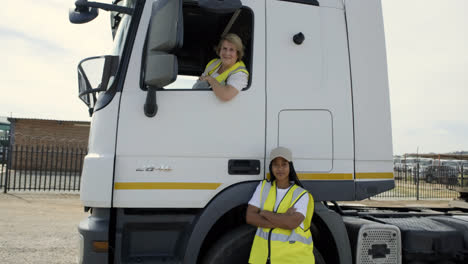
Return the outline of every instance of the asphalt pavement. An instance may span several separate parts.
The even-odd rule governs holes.
[[[81,219],[87,216],[80,203],[78,194],[50,193],[8,193],[6,194],[0,193],[0,263],[7,264],[34,264],[58,264],[77,263],[78,241],[78,237],[77,226]]]
[[[77,227],[79,222],[89,215],[84,212],[77,193],[45,192],[15,192],[5,194],[0,192],[0,263],[5,264],[29,263],[33,264],[58,264],[77,263],[77,256],[79,244]],[[448,207],[451,200],[368,200],[349,202],[340,202],[340,204],[349,204],[366,206],[403,207]]]

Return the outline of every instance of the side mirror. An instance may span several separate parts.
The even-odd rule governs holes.
[[[107,56],[90,57],[81,61],[78,66],[78,76],[79,98],[88,106],[91,116],[97,101],[97,93],[106,91],[110,85],[112,85],[114,78],[117,72],[119,60],[118,56],[107,55]]]
[[[181,47],[183,42],[183,25],[182,2],[179,0],[161,0],[153,3],[151,19],[148,31],[147,44],[147,54],[150,55],[150,53],[155,51],[164,52],[170,52],[177,48]]]
[[[175,81],[178,70],[176,56],[168,54],[175,49],[182,46],[183,41],[182,0],[160,0],[153,3],[152,10],[152,14],[148,31],[145,58],[144,80],[146,86],[153,86],[161,88]]]
[[[96,8],[80,8],[76,7],[78,8],[70,8],[69,11],[69,21],[74,24],[81,24],[89,22],[96,18],[98,15],[98,9]]]
[[[131,15],[133,14],[134,9],[129,7],[121,6],[113,4],[109,4],[97,2],[88,2],[88,0],[76,0],[75,3],[76,8],[70,9],[69,12],[69,19],[71,23],[78,24],[86,23],[92,20],[97,17],[98,13],[98,9],[102,9],[108,11],[114,11],[120,13]]]
[[[177,59],[175,55],[170,54],[158,53],[148,55],[147,58],[144,79],[145,86],[150,86],[158,88],[161,88],[175,81],[177,77],[178,68]]]
[[[177,59],[175,55],[162,53],[154,53],[147,57],[144,80],[144,83],[147,88],[147,93],[145,102],[144,107],[144,112],[147,117],[154,117],[157,113],[158,109],[156,97],[156,89],[161,88],[175,81],[177,77],[178,67],[177,63]]]
[[[158,108],[156,98],[156,90],[165,86],[175,81],[177,77],[178,69],[177,59],[175,55],[169,54],[183,45],[183,23],[182,0],[160,0],[153,3],[150,23],[147,35],[144,69],[144,85],[147,90],[147,94],[144,108],[144,112],[147,117],[152,117],[157,114]]]
[[[75,8],[70,8],[69,11],[69,21],[74,24],[81,24],[89,22],[96,18],[98,15],[98,8],[96,7],[90,7],[87,0],[77,0],[75,3]]]

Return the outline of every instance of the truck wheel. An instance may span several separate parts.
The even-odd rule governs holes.
[[[315,264],[326,264],[325,260],[323,258],[318,249],[314,246],[313,252],[314,254],[315,260]]]
[[[256,228],[252,226],[248,225],[243,225],[229,232],[223,236],[212,246],[202,262],[204,264],[231,264],[248,263],[251,248],[254,236],[255,236]]]

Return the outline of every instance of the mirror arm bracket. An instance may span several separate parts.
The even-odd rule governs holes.
[[[144,112],[147,117],[153,117],[157,114],[158,108],[157,102],[156,99],[156,87],[148,86],[147,89],[147,93],[145,102],[144,107]]]
[[[75,2],[75,6],[76,6],[78,10],[85,8],[85,9],[91,7],[102,9],[106,11],[113,11],[129,15],[132,15],[134,10],[135,9],[131,8],[115,5],[102,3],[96,2],[89,2],[85,0],[78,0]]]

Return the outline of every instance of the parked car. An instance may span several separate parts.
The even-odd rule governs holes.
[[[460,165],[459,166],[459,161],[449,160],[443,160],[441,163],[441,165],[447,166],[457,170],[459,169]]]
[[[398,171],[400,167],[401,163],[401,160],[399,156],[394,156],[393,159],[393,167],[394,171]]]
[[[468,161],[464,161],[460,163],[460,167],[464,168],[463,169],[463,173],[464,175],[468,175]],[[461,171],[461,168],[460,169]]]
[[[458,183],[458,171],[457,169],[450,166],[443,165],[437,166],[432,165],[427,167],[426,167],[424,171],[424,178],[426,182],[435,183],[447,184],[454,185]]]
[[[1,146],[0,144],[0,164],[5,164],[7,163],[8,155],[8,147],[4,146]]]
[[[414,163],[413,171],[413,175],[414,177],[418,176],[415,174],[418,172],[417,168],[419,167],[419,178],[422,179],[424,178],[425,171],[427,167],[433,165],[433,160],[429,159],[421,158],[415,165]]]
[[[416,159],[412,158],[407,158],[405,159],[397,160],[395,161],[394,159],[394,170],[402,172],[406,172],[411,173],[417,161]]]

